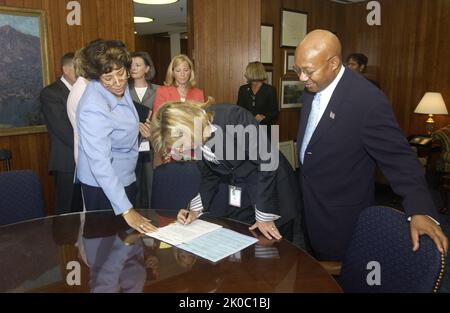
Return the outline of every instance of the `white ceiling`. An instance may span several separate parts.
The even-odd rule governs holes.
[[[154,19],[154,22],[142,24],[135,24],[135,30],[141,35],[147,34],[168,33],[183,33],[187,32],[187,0],[179,0],[178,2],[167,5],[143,5],[145,4],[134,3],[134,12],[136,16],[150,17]],[[369,1],[367,0],[329,0],[331,1],[344,4],[348,4]]]
[[[141,24],[135,24],[135,29],[139,35],[147,34],[166,33],[182,33],[187,31],[187,0],[179,0],[178,2],[166,5],[147,5],[136,3],[134,3],[134,12],[135,16],[150,17],[154,19],[154,22]]]

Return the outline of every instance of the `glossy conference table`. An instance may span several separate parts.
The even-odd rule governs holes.
[[[127,226],[121,217],[116,217],[110,212],[91,212],[56,216],[0,227],[0,292],[162,292],[172,293],[179,292],[249,292],[253,293],[266,292],[342,292],[334,279],[323,269],[319,263],[305,252],[287,241],[273,242],[260,238],[260,242],[216,263],[213,263],[148,237],[141,237]],[[167,225],[175,220],[175,211],[166,211],[142,210],[143,214],[150,218],[157,226]],[[204,219],[247,235],[252,235],[246,225],[225,219],[205,218]]]

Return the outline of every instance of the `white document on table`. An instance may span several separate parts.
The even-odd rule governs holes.
[[[214,262],[216,262],[224,258],[234,254],[259,241],[256,238],[244,235],[228,229],[221,228],[190,241],[181,244],[177,247],[179,248]]]
[[[223,226],[208,222],[198,219],[193,222],[187,225],[183,225],[177,222],[158,229],[157,231],[153,232],[146,233],[146,235],[152,237],[170,244],[176,246],[204,235],[223,227]]]

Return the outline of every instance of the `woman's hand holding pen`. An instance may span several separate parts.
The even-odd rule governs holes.
[[[199,214],[195,211],[188,210],[184,209],[181,209],[178,213],[177,217],[177,221],[182,224],[185,225],[192,223],[195,220],[199,217]]]

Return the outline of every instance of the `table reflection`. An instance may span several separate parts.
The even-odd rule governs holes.
[[[259,242],[216,263],[211,262],[155,239],[141,235],[130,229],[121,217],[117,217],[109,212],[92,212],[84,214],[74,214],[43,219],[0,228],[0,277],[0,292],[125,292],[298,292],[339,292],[340,289],[332,277],[327,274],[314,259],[285,240],[278,242],[267,240],[264,236],[249,232],[247,225],[223,219],[212,219],[205,215],[205,219],[250,236],[254,235],[259,238]],[[175,221],[175,211],[164,211],[142,210],[143,214],[160,227]],[[7,250],[12,248],[5,243],[9,238],[14,240],[14,253]],[[30,257],[25,263],[23,257],[27,250]],[[67,265],[74,261],[80,266],[74,268]],[[79,279],[67,279],[75,277],[79,269]]]

